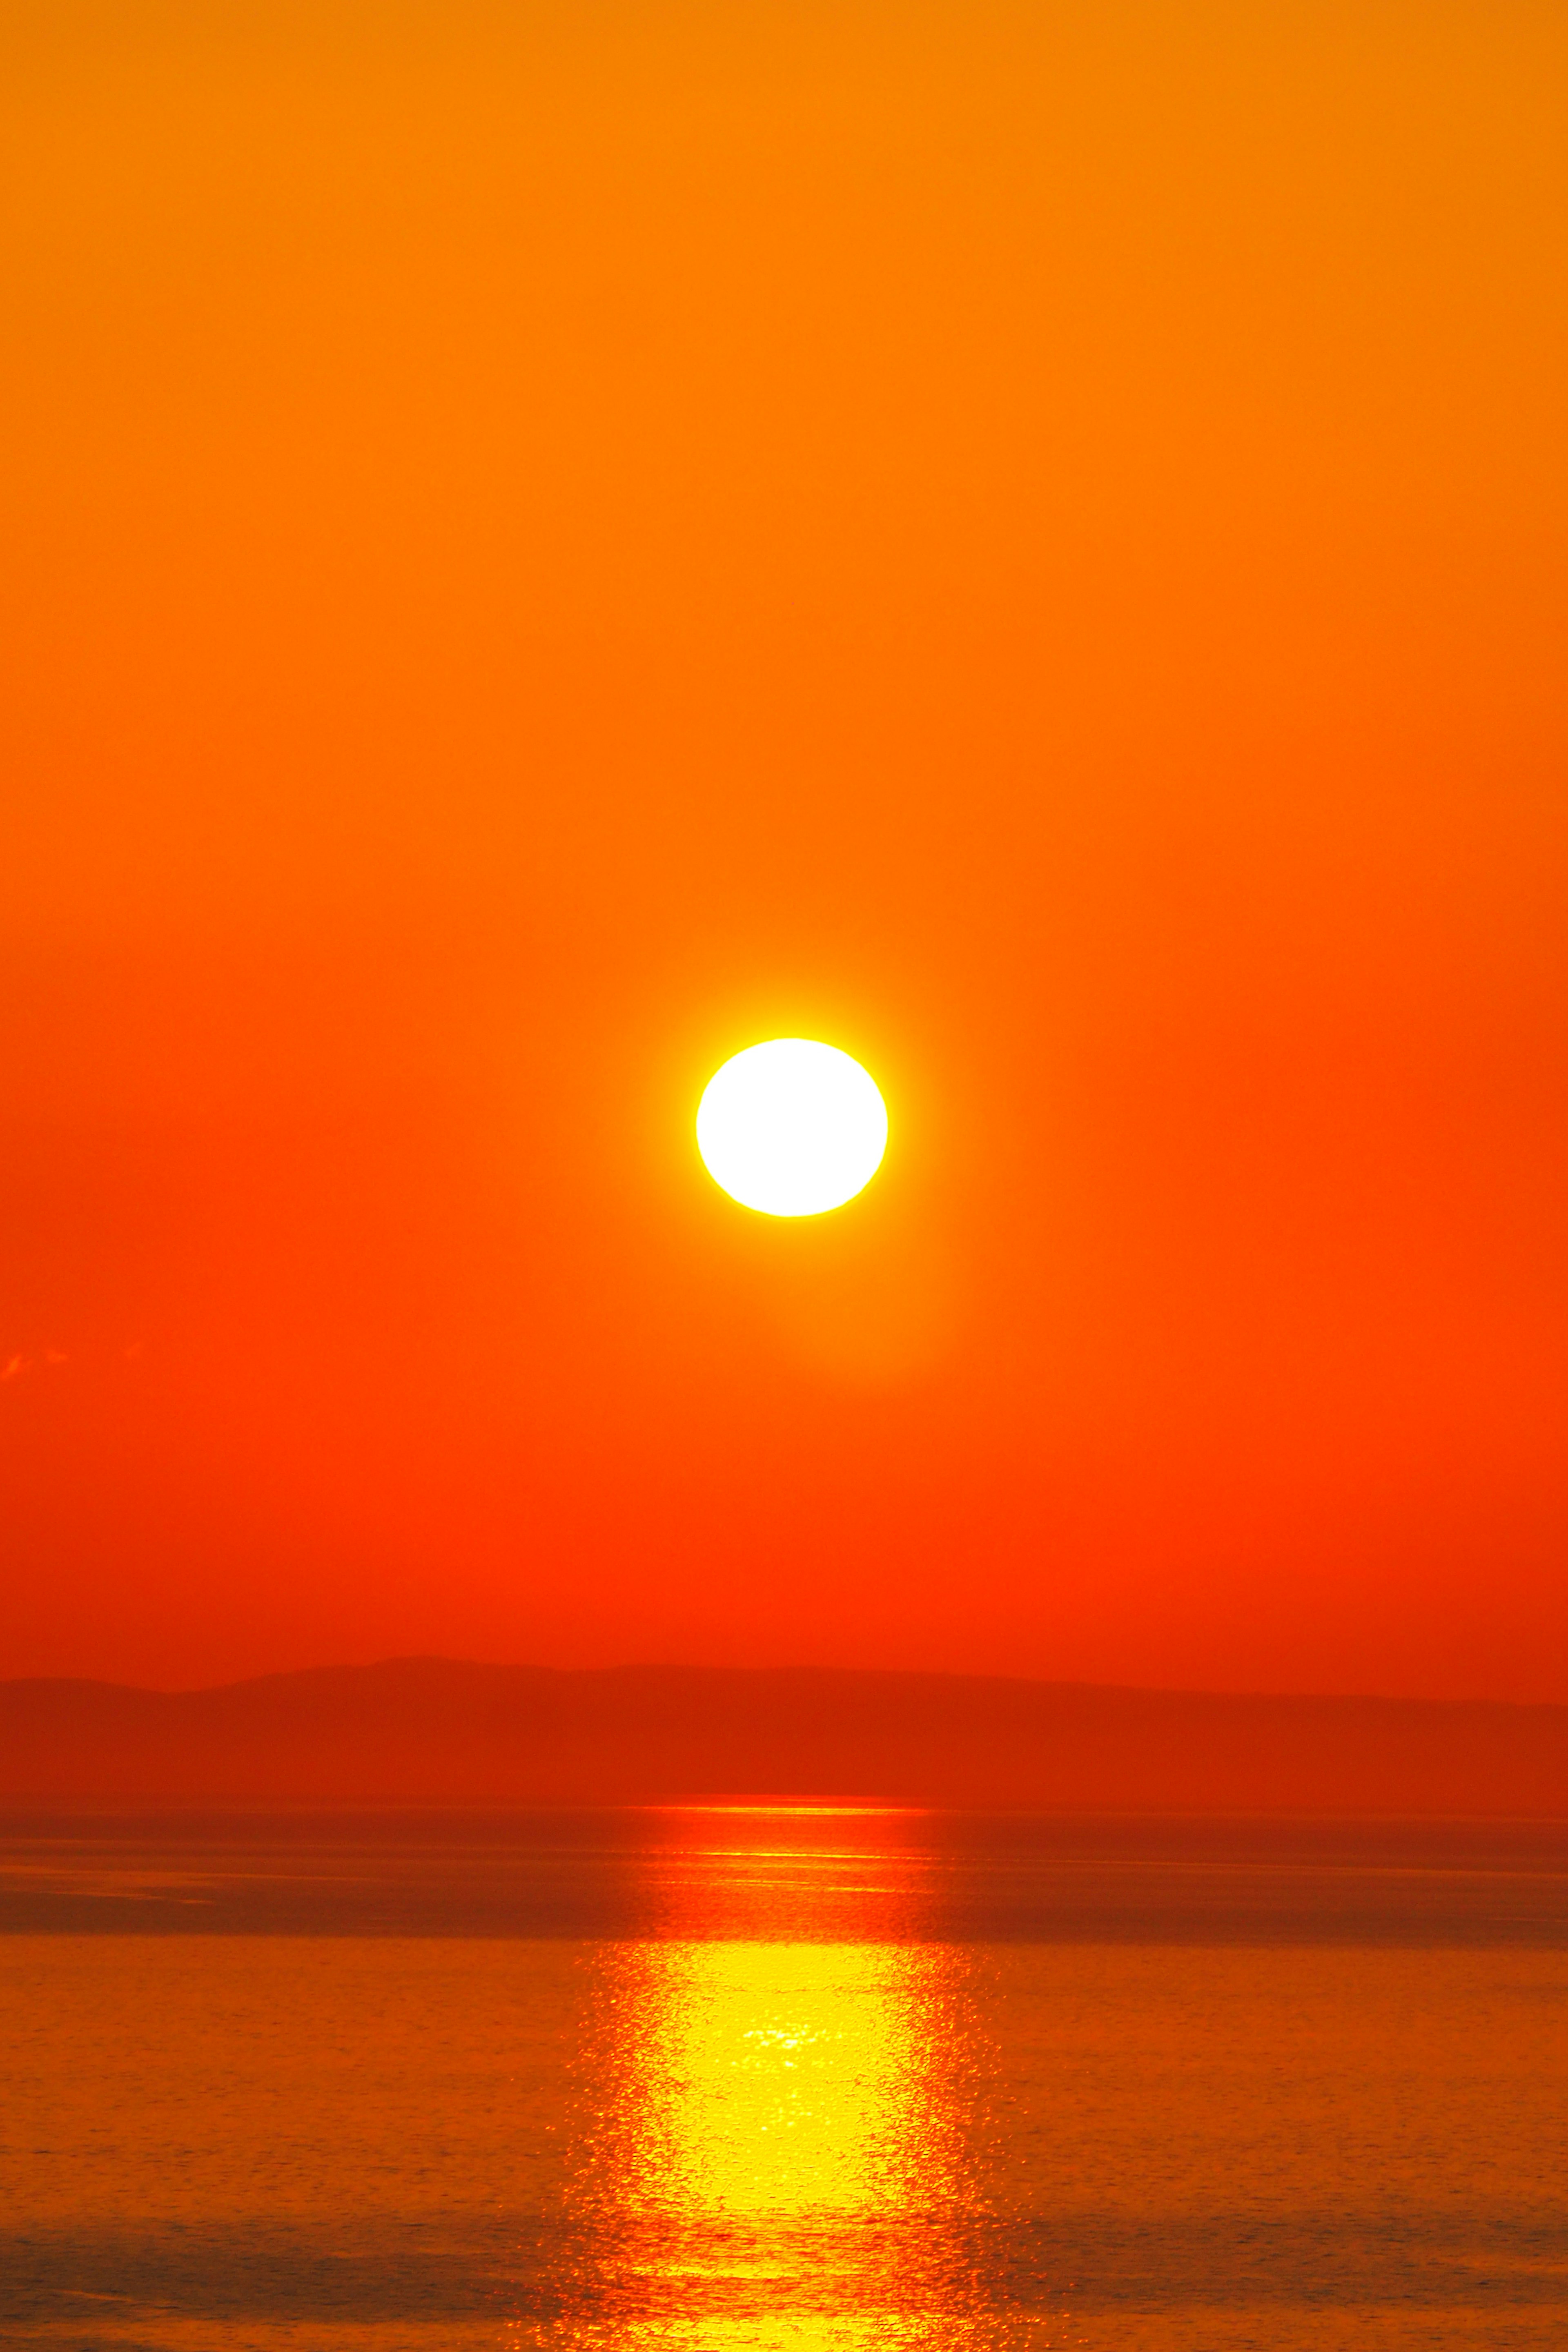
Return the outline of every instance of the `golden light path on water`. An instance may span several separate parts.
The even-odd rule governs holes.
[[[779,2347],[779,2352],[869,2352],[869,2347],[969,2343],[950,2221],[962,2201],[958,2093],[965,2049],[961,1954],[952,1947],[878,1942],[690,1939],[618,1945],[606,1960],[599,2020],[617,2095],[592,2157],[602,2222],[629,2301],[613,2333],[626,2347]],[[766,1934],[779,1887],[787,1881],[795,1931],[842,1918],[871,1854],[816,1851],[824,1874],[819,1919],[801,1916],[802,1853],[796,1842],[770,1852],[761,1822],[723,1851],[692,1854],[676,1892],[680,1906],[712,1900],[735,1926],[736,1906],[751,1909],[753,1935]],[[868,1922],[885,1888],[865,1886]]]

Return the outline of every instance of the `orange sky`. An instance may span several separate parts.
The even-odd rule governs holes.
[[[1212,0],[685,5],[26,0],[3,33],[0,998],[0,1673],[85,1672],[172,1683],[412,1649],[564,1663],[644,1658],[931,1664],[1142,1682],[1568,1697],[1567,972],[1568,19],[1540,5],[1222,5]],[[823,1035],[873,1069],[894,1121],[886,1169],[860,1203],[820,1223],[748,1218],[701,1174],[689,1128],[702,1083],[728,1052],[775,1033]]]

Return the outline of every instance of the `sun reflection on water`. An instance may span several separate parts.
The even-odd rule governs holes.
[[[780,1929],[778,1859],[795,1891],[795,1940],[680,1939],[607,1947],[598,1958],[595,2073],[616,2086],[585,2149],[580,2193],[595,2212],[597,2287],[617,2308],[603,2339],[622,2345],[789,2347],[791,2352],[970,2343],[959,2221],[964,2203],[961,2092],[971,2050],[961,1950],[935,1944],[809,1940],[826,1900],[835,1927],[844,1925],[847,1882],[864,1879],[868,1930],[887,1931],[865,1840],[825,1874],[794,1868],[812,1833],[794,1823],[786,1853],[776,1852],[777,1821],[754,1820],[747,1835],[732,1815],[707,1846],[683,1844],[680,1904],[698,1929],[703,1876],[732,1929],[737,1883],[748,1890],[759,1929]],[[826,1820],[816,1832],[820,1851],[834,1836]]]
[[[623,1947],[628,2020],[637,2024],[636,2126],[627,2149],[626,2186],[637,2203],[685,2217],[726,2213],[795,2217],[879,2214],[906,2195],[919,2169],[931,2189],[937,2146],[922,1995],[929,1998],[930,1955],[895,1948],[706,1944]]]

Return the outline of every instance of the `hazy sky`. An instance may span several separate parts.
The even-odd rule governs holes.
[[[1103,1680],[1568,1696],[1568,17],[1552,5],[1227,5],[1200,0],[906,5],[61,5],[8,8],[0,68],[5,347],[0,361],[0,1668],[177,1682],[411,1649],[565,1663],[647,1658],[949,1664]],[[702,1174],[690,1126],[705,1078],[736,1047],[779,1033],[827,1038],[873,1070],[893,1122],[886,1167],[859,1203],[819,1223],[750,1218]]]

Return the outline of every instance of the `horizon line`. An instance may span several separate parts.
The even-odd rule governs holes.
[[[1006,1685],[1011,1687],[1164,1698],[1536,1712],[1568,1712],[1568,1700],[1394,1693],[1385,1690],[1340,1691],[1175,1684],[1149,1684],[949,1667],[833,1664],[809,1661],[741,1664],[650,1657],[595,1664],[559,1665],[525,1659],[494,1660],[436,1652],[406,1652],[364,1660],[336,1660],[293,1667],[272,1668],[207,1682],[172,1685],[125,1681],[90,1674],[28,1674],[0,1676],[0,1691],[39,1686],[97,1688],[172,1698],[210,1696],[275,1683],[341,1675],[369,1675],[401,1667],[439,1667],[482,1673],[527,1675],[567,1679],[637,1675],[750,1677],[818,1676],[823,1678]]]

